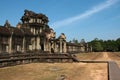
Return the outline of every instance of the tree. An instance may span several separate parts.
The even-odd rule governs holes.
[[[96,37],[93,41],[89,42],[90,46],[91,44],[93,48],[93,51],[110,51],[115,52],[116,51],[120,51],[120,38],[116,40],[108,40],[106,41],[100,40],[97,38]]]
[[[86,43],[84,39],[81,39],[80,43],[83,44],[85,44]]]
[[[72,42],[77,44],[78,42],[78,40],[74,38]]]
[[[107,51],[112,51],[113,52],[118,51],[118,49],[116,41],[112,40],[108,40],[106,43],[107,47],[106,48]]]
[[[95,51],[99,52],[104,50],[103,49],[103,48],[100,42],[98,41],[96,42],[95,43],[95,48],[94,46]]]
[[[119,52],[120,50],[120,39],[119,37],[116,41],[118,49]]]
[[[92,45],[93,52],[94,51],[96,52],[103,51],[103,48],[99,40],[97,39],[99,38],[95,38],[94,40],[89,43],[89,45]]]

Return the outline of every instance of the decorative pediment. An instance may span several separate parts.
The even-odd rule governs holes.
[[[47,29],[43,30],[42,34],[41,32],[41,37],[45,37],[47,40],[54,39],[56,35],[56,33],[52,30],[54,29],[49,28],[45,28]]]
[[[16,28],[20,29],[22,27],[22,23],[19,22],[16,26]]]
[[[64,33],[61,33],[61,34],[58,39],[61,39],[66,40],[66,37]]]

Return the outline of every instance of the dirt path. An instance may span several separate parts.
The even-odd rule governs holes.
[[[110,59],[109,54],[108,52],[102,52],[101,54],[103,55],[95,59],[96,60],[109,61],[111,61],[111,57]]]

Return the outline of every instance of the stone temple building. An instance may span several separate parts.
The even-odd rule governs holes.
[[[24,14],[21,19],[22,23],[18,23],[16,27],[11,26],[9,22],[7,20],[4,25],[5,26],[0,26],[0,53],[4,53],[4,52],[8,53],[25,52],[36,51],[40,52],[40,51],[52,53],[63,53],[75,51],[81,52],[79,51],[85,51],[86,49],[86,47],[85,46],[77,45],[69,43],[66,42],[66,37],[64,33],[60,33],[62,34],[57,38],[56,37],[56,33],[54,31],[48,24],[49,21],[47,16],[43,14],[38,14],[32,11],[25,10],[24,13]]]

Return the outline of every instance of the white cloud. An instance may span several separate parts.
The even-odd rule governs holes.
[[[71,17],[63,20],[54,22],[51,26],[54,28],[58,28],[64,26],[66,26],[73,23],[74,22],[88,17],[92,15],[105,9],[108,8],[117,2],[119,0],[106,0],[105,2],[93,7],[89,10],[88,10],[85,12],[76,16]]]

